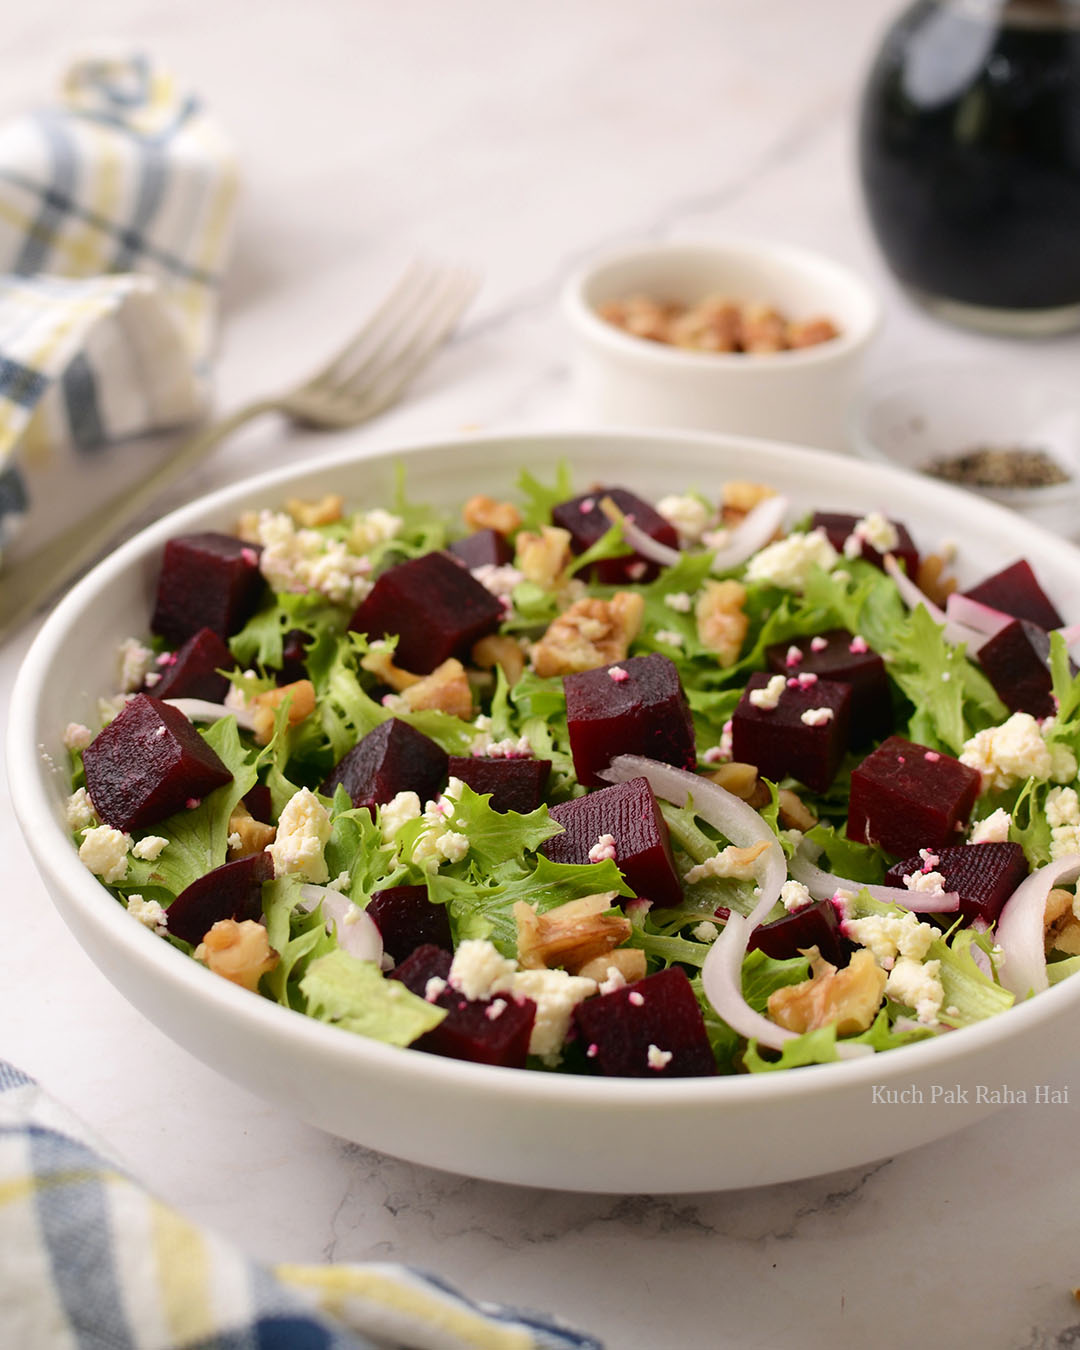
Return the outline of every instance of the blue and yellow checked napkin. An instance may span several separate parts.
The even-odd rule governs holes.
[[[439,1278],[397,1264],[262,1267],[160,1202],[91,1145],[83,1128],[22,1072],[0,1060],[0,1343],[12,1350],[408,1350],[603,1350],[599,1341],[559,1326],[549,1318],[470,1300]]]
[[[201,104],[143,56],[89,56],[69,68],[57,103],[28,113],[0,129],[0,552],[14,562],[109,499],[154,464],[152,458],[102,452],[102,446],[190,422],[205,409],[220,282],[230,249],[237,182],[235,152]]]

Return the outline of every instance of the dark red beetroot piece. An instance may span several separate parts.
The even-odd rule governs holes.
[[[815,946],[823,958],[838,967],[847,966],[853,945],[843,936],[840,917],[836,907],[827,899],[811,903],[771,923],[761,925],[752,931],[747,950],[761,949],[768,956],[779,960],[790,959]]]
[[[236,661],[221,637],[210,628],[203,628],[186,641],[168,661],[154,668],[162,677],[146,689],[156,698],[195,698],[217,703],[224,701],[230,682],[219,671],[235,669]]]
[[[1016,618],[1026,620],[1048,631],[1062,626],[1064,620],[1040,586],[1027,560],[1019,560],[964,593],[969,598]]]
[[[687,975],[680,967],[671,967],[613,992],[583,1001],[574,1010],[574,1020],[588,1058],[604,1076],[645,1077],[679,1077],[715,1075],[716,1065],[705,1027],[703,1016]],[[649,1065],[650,1046],[661,1054]]]
[[[1048,634],[1041,628],[1025,620],[1014,620],[980,647],[976,658],[1001,700],[1012,712],[1023,711],[1037,718],[1049,716],[1055,712],[1049,663],[1050,640]],[[1076,666],[1070,662],[1070,670],[1075,676]]]
[[[993,922],[999,917],[1003,905],[1028,874],[1028,864],[1020,844],[1001,842],[944,847],[937,854],[938,862],[929,869],[941,874],[946,891],[957,891],[960,896],[960,912],[966,922],[977,919]],[[896,864],[885,875],[886,884],[903,888],[905,877],[924,870],[925,860],[917,855]],[[915,892],[907,892],[909,905],[917,909]],[[943,915],[943,919],[950,924],[955,915]]]
[[[427,887],[423,885],[405,885],[374,892],[365,910],[380,930],[385,950],[396,964],[400,964],[419,947],[428,944],[449,952],[453,947],[447,907],[429,900]]]
[[[151,627],[152,631],[172,642],[183,643],[203,628],[210,628],[222,638],[227,638],[241,629],[257,608],[266,585],[259,569],[260,548],[229,535],[208,532],[182,536],[169,540],[165,546]]]
[[[813,637],[797,638],[785,643],[773,644],[766,649],[767,664],[773,672],[794,676],[805,673],[817,674],[820,678],[851,685],[851,745],[861,745],[882,739],[891,732],[893,723],[889,682],[882,658],[845,629],[832,629]],[[789,653],[794,648],[800,659],[789,661]]]
[[[957,831],[965,826],[980,788],[980,773],[942,752],[937,752],[898,736],[891,736],[852,772],[847,831],[849,838],[858,842],[874,842],[891,854],[906,858],[924,847],[936,851],[955,840]]]
[[[578,781],[587,786],[599,786],[605,781],[598,776],[616,754],[637,754],[690,770],[696,766],[695,735],[690,711],[674,662],[659,653],[626,659],[615,666],[599,668],[563,677],[571,749]]]
[[[812,529],[823,528],[831,545],[838,553],[843,554],[845,542],[852,533],[861,517],[840,513],[815,512],[812,519]],[[913,579],[917,574],[919,560],[917,549],[906,527],[898,521],[890,521],[898,533],[898,545],[892,551],[895,557],[905,564],[907,575]],[[866,561],[880,568],[884,567],[884,556],[864,541],[859,556]]]
[[[83,752],[87,791],[100,818],[111,827],[124,831],[155,824],[233,779],[231,773],[182,712],[148,695],[135,695]]]
[[[416,673],[428,673],[452,656],[467,656],[472,644],[498,627],[503,613],[501,602],[446,553],[433,552],[397,565],[380,575],[366,599],[357,608],[350,621],[349,628],[376,638],[392,634],[400,635],[394,659],[399,666]]]
[[[603,497],[609,497],[624,515],[633,516],[633,523],[653,539],[671,548],[679,548],[677,530],[650,505],[632,493],[622,488],[598,488],[591,492],[555,506],[551,512],[554,524],[569,531],[574,554],[580,554],[597,542],[610,529],[612,522],[598,505]],[[659,565],[635,553],[619,558],[603,560],[586,569],[597,582],[616,585],[630,582],[639,583],[654,579],[659,573]]]
[[[400,791],[416,791],[422,802],[436,796],[447,776],[447,755],[435,742],[399,719],[391,718],[370,732],[338,762],[322,786],[322,794],[332,797],[338,784],[344,786],[355,807],[373,808],[378,804],[389,802]]]
[[[447,550],[469,569],[488,565],[503,566],[512,562],[514,555],[513,550],[504,535],[492,529],[482,529],[451,542]]]
[[[412,1048],[456,1059],[516,1068],[525,1066],[536,1009],[535,1001],[525,999],[517,1002],[508,994],[489,1000],[468,1000],[448,986],[431,1002],[448,1013],[440,1025],[413,1042]],[[447,980],[452,962],[451,953],[432,945],[418,947],[388,978],[401,980],[416,996],[425,997],[428,981],[433,978]],[[505,1005],[496,1012],[496,1002]]]
[[[827,790],[834,778],[850,740],[851,685],[820,679],[807,687],[799,685],[794,675],[774,708],[755,706],[749,696],[777,677],[765,672],[753,673],[732,716],[732,752],[735,760],[756,765],[763,776],[777,781],[790,775],[819,793]],[[820,709],[830,710],[832,716],[816,725],[803,722],[803,715]]]
[[[541,805],[552,761],[527,757],[502,758],[450,756],[447,774],[463,781],[479,794],[491,794],[491,809],[500,812],[529,813]]]
[[[551,817],[564,827],[565,832],[545,841],[541,850],[550,859],[560,863],[585,864],[591,861],[589,854],[604,834],[613,836],[616,864],[637,896],[651,900],[658,907],[674,907],[681,903],[682,889],[672,854],[668,829],[647,779],[641,776],[549,808]]]
[[[273,823],[272,798],[269,786],[257,784],[241,799],[254,819],[264,823]]]
[[[284,634],[282,649],[282,665],[276,676],[276,683],[280,686],[293,683],[308,677],[306,658],[306,649],[314,639],[302,629],[291,629]]]
[[[194,945],[198,944],[213,925],[222,919],[257,920],[262,916],[262,884],[274,879],[273,858],[267,852],[260,852],[220,866],[196,880],[171,902],[167,910],[168,933]]]

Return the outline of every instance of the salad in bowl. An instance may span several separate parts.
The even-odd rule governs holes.
[[[563,466],[522,470],[513,493],[472,493],[453,514],[425,503],[410,477],[385,501],[348,502],[335,490],[237,514],[228,528],[182,530],[155,557],[151,604],[117,652],[114,688],[63,730],[71,770],[66,819],[80,858],[137,923],[208,970],[262,998],[353,1035],[441,1057],[559,1076],[642,1079],[758,1075],[861,1058],[956,1034],[1046,990],[1080,968],[1080,681],[1068,655],[1075,637],[1023,556],[960,588],[952,575],[957,547],[882,509],[843,512],[789,500],[783,478],[697,478],[664,495],[638,491],[631,474],[579,481]]]

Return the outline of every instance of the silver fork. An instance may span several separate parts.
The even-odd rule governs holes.
[[[148,510],[158,496],[242,425],[266,413],[277,412],[305,427],[329,430],[349,428],[373,418],[394,403],[448,337],[475,294],[479,279],[472,272],[412,262],[358,333],[314,375],[279,395],[256,400],[199,432],[133,488],[107,504],[92,521],[79,521],[0,579],[0,641],[103,553],[123,528]]]

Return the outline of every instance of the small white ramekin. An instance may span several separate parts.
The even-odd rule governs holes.
[[[563,309],[576,340],[575,375],[580,414],[591,422],[607,425],[687,428],[766,437],[846,451],[845,422],[864,354],[880,323],[880,307],[873,293],[858,276],[828,258],[785,244],[752,240],[648,244],[610,252],[580,269],[563,288]],[[600,317],[597,308],[606,302],[638,295],[693,304],[712,294],[723,294],[739,302],[764,302],[796,320],[825,315],[840,329],[839,337],[814,346],[764,355],[695,352],[635,337]]]

